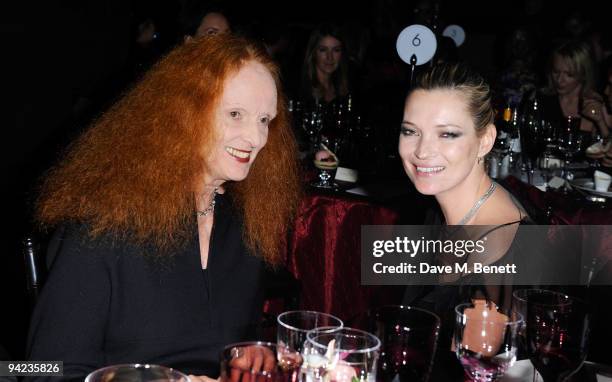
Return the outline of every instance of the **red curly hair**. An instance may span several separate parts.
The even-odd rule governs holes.
[[[205,161],[215,140],[214,127],[215,111],[221,99],[224,82],[248,62],[255,61],[265,66],[275,79],[278,91],[277,116],[270,124],[267,144],[259,153],[245,181],[225,185],[227,193],[244,219],[244,237],[247,247],[273,265],[281,259],[278,244],[296,208],[300,192],[295,140],[291,131],[285,98],[282,92],[278,67],[264,50],[244,38],[226,35],[219,35],[188,42],[176,48],[151,69],[140,82],[95,122],[69,149],[64,159],[44,179],[36,210],[36,218],[45,229],[66,221],[85,222],[90,228],[90,234],[94,237],[102,233],[110,233],[116,238],[140,243],[151,242],[159,248],[161,253],[171,253],[170,249],[185,242],[196,223],[194,190],[206,172]]]

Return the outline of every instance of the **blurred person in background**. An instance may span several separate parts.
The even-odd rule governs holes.
[[[185,40],[192,38],[228,33],[232,32],[231,24],[226,12],[221,6],[213,5],[205,6],[198,4],[184,9],[180,22]]]
[[[505,104],[502,106],[509,106],[513,109],[521,105],[525,96],[530,96],[537,90],[539,83],[539,79],[536,71],[538,50],[537,42],[536,38],[530,30],[526,28],[515,28],[508,37],[505,45],[504,60],[504,67],[498,77],[501,97],[500,103]]]
[[[339,98],[345,97],[350,93],[349,70],[345,53],[345,47],[340,28],[331,24],[322,24],[312,31],[307,45],[302,70],[302,95],[307,103],[329,103]]]
[[[596,92],[596,75],[597,71],[589,44],[581,41],[571,40],[558,45],[551,54],[548,72],[548,87],[543,91],[542,100],[543,119],[552,123],[555,127],[560,128],[564,127],[568,117],[580,118],[580,130],[592,136],[598,134],[605,140],[608,136],[608,129],[602,111],[604,105],[602,96]]]
[[[604,63],[604,71],[605,75],[604,80],[604,89],[603,91],[605,99],[605,106],[601,110],[605,122],[607,126],[608,130],[612,129],[612,57],[609,57]],[[608,168],[612,168],[612,148],[609,143],[607,148],[602,149],[602,151],[605,150],[605,155],[602,161],[603,165]]]

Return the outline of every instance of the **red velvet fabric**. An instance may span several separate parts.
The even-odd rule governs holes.
[[[539,210],[543,212],[549,211],[550,224],[577,225],[612,225],[612,204],[600,205],[589,202],[581,198],[577,199],[559,192],[552,191],[544,192],[531,185],[525,183],[514,177],[508,177],[501,183],[521,201],[526,201],[531,204]]]
[[[595,253],[599,253],[599,261],[603,264],[607,264],[608,270],[612,265],[608,264],[612,257],[612,236],[607,226],[612,224],[612,205],[608,203],[602,205],[589,202],[585,200],[580,196],[569,194],[569,195],[554,191],[543,192],[535,187],[525,183],[514,177],[509,177],[503,180],[503,185],[508,188],[510,192],[522,202],[530,203],[534,207],[541,212],[548,212],[549,225],[602,225],[601,230],[594,227],[583,229],[581,235],[575,239],[582,241],[583,248],[588,248]],[[548,235],[554,240],[555,231],[551,230]]]
[[[303,309],[315,310],[333,314],[346,321],[374,306],[399,302],[403,287],[361,286],[361,260],[360,245],[362,225],[388,225],[396,223],[399,217],[397,212],[365,201],[361,199],[334,195],[309,194],[302,200],[294,230],[290,235],[287,245],[287,267],[302,284],[301,305]]]

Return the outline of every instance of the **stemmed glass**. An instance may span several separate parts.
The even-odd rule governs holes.
[[[319,328],[323,328],[327,331],[333,331],[338,330],[343,327],[343,322],[338,318],[332,315],[315,311],[289,311],[280,314],[277,319],[278,324],[277,335],[277,359],[284,369],[300,369],[303,359],[301,354],[305,343],[307,339],[307,333],[311,330]]]
[[[146,364],[121,364],[108,366],[94,371],[85,378],[85,382],[121,382],[125,381],[142,382],[190,382],[190,379],[184,374],[174,369],[158,365]]]
[[[314,187],[326,189],[337,189],[338,185],[333,181],[334,174],[339,164],[339,160],[336,154],[338,151],[340,145],[340,141],[336,139],[325,138],[325,141],[320,144],[321,150],[327,151],[329,155],[325,159],[320,159],[315,156],[313,163],[316,168],[319,169],[319,179],[312,184]]]
[[[539,167],[543,174],[545,181],[548,182],[550,175],[550,160],[553,156],[553,153],[557,139],[556,135],[557,131],[553,127],[551,123],[543,120],[542,135],[542,146],[543,146],[541,162]]]
[[[400,381],[428,381],[435,355],[440,326],[440,320],[438,316],[426,310],[408,306],[394,306],[390,305],[377,308],[359,316],[355,321],[356,326],[374,334],[381,340],[381,347],[378,371],[378,379],[383,382]]]
[[[361,330],[350,328],[343,328],[332,332],[316,329],[308,332],[304,353],[308,361],[307,376],[306,380],[314,382],[332,381],[339,382],[372,382],[376,381],[377,364],[379,355],[380,341],[375,335]]]
[[[523,324],[523,319],[519,316],[512,320],[502,308],[496,307],[494,303],[481,300],[476,300],[472,303],[459,304],[455,309],[456,315],[456,321],[454,339],[456,354],[464,369],[467,380],[479,382],[488,382],[495,381],[502,377],[508,368],[512,366],[516,360],[518,335],[520,329]]]
[[[582,136],[579,131],[580,121],[580,117],[572,117],[567,117],[566,125],[561,132],[558,138],[558,148],[564,157],[563,168],[564,178],[569,181],[573,179],[573,174],[568,170],[569,166],[576,154],[580,152],[582,142]]]
[[[583,301],[564,294],[550,291],[534,291],[526,293],[527,322],[526,335],[527,348],[531,361],[545,382],[555,382],[564,380],[578,370],[586,358],[590,324],[590,317],[587,306]]]
[[[533,118],[523,125],[524,127],[521,134],[521,146],[524,156],[522,157],[526,160],[528,175],[528,183],[533,185],[533,176],[536,166],[538,157],[544,149],[543,127],[540,121],[534,120]]]
[[[316,150],[319,138],[319,134],[323,126],[323,113],[321,105],[317,104],[314,109],[303,113],[302,124],[302,128],[306,133],[309,139],[310,143],[310,147],[312,151]]]

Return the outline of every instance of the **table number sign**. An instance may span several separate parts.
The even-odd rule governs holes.
[[[399,35],[396,44],[396,48],[399,55],[402,60],[409,64],[418,66],[427,63],[435,54],[437,46],[437,41],[435,35],[430,29],[423,25],[415,24],[404,28]]]
[[[464,43],[466,36],[464,29],[461,26],[453,24],[452,25],[448,25],[444,30],[442,34],[444,36],[451,38],[454,42],[457,47],[461,46]]]

